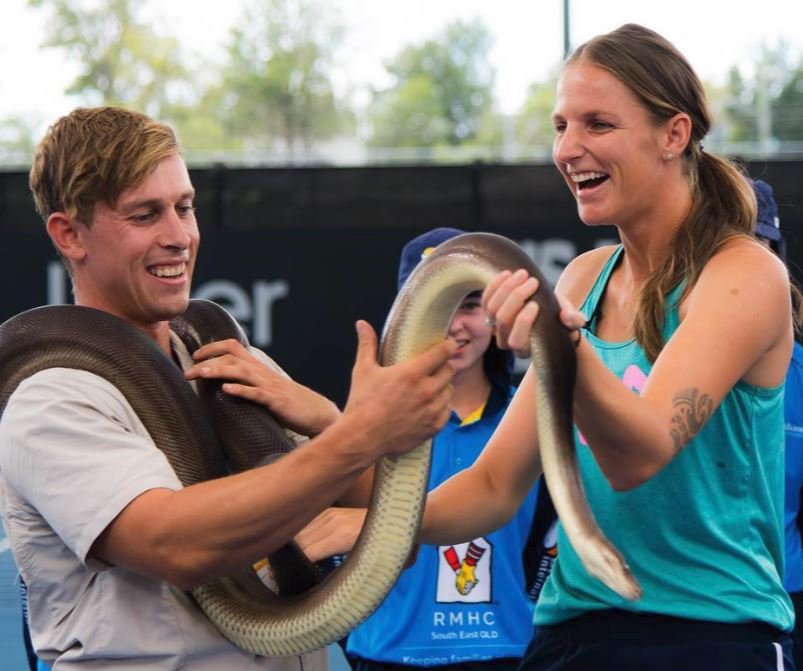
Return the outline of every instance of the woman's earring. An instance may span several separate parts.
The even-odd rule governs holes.
[[[674,154],[670,152],[666,152],[663,156],[664,160],[669,161],[673,160],[675,156],[674,155]]]

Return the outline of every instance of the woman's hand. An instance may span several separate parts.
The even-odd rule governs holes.
[[[313,562],[350,551],[354,545],[362,528],[367,511],[365,508],[328,508],[321,513],[296,535],[295,541],[308,558]]]
[[[490,282],[483,293],[483,306],[491,323],[495,324],[497,345],[503,349],[510,349],[520,358],[531,357],[530,333],[539,314],[539,305],[531,299],[539,287],[538,279],[529,275],[525,270],[520,269],[515,272],[503,271]],[[579,331],[586,323],[586,318],[565,299],[558,295],[558,300],[561,306],[560,320],[568,330],[578,332],[573,338],[576,347],[579,343]]]
[[[192,355],[197,363],[185,373],[186,380],[215,379],[223,380],[222,390],[226,393],[252,401],[266,406],[282,425],[300,434],[311,436],[318,435],[340,417],[340,412],[333,402],[309,388],[297,383],[282,373],[271,368],[257,358],[237,340],[230,339],[211,343],[200,348]]]

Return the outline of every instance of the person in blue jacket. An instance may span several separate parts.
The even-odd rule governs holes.
[[[414,564],[402,573],[396,585],[371,617],[347,636],[346,653],[354,671],[390,671],[426,667],[444,671],[516,668],[532,634],[531,620],[534,602],[555,557],[555,514],[545,487],[539,483],[531,489],[513,519],[495,532],[458,544],[420,547]],[[497,347],[493,339],[493,327],[487,323],[479,291],[466,295],[452,321],[447,335],[460,345],[450,361],[454,370],[451,418],[433,440],[429,490],[468,466],[477,458],[501,419],[513,395],[512,378],[513,356]],[[409,241],[403,249],[398,274],[399,289],[421,260],[439,244],[463,232],[456,228],[435,228]],[[341,550],[349,549],[359,531],[364,516],[362,510],[333,509],[330,515],[340,515],[341,532],[348,539]],[[306,538],[303,533],[298,539],[304,548]]]
[[[785,426],[785,494],[784,517],[785,549],[785,569],[784,586],[789,593],[795,609],[795,623],[792,635],[795,664],[798,669],[803,669],[803,544],[801,540],[801,494],[803,490],[803,347],[800,330],[797,330],[792,357],[786,378],[784,406]],[[781,231],[777,204],[774,198],[772,187],[762,180],[754,180],[753,185],[757,202],[756,236],[763,241],[786,263],[785,241]],[[793,291],[794,307],[798,312],[801,308],[799,293]]]

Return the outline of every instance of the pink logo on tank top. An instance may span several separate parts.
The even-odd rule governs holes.
[[[647,377],[636,365],[632,364],[626,368],[623,377],[623,383],[632,390],[636,392],[640,395],[646,383]]]
[[[626,386],[640,395],[645,385],[647,378],[646,374],[638,368],[635,364],[631,364],[626,369],[623,375],[622,381]],[[582,434],[578,430],[578,439],[581,445],[588,445]]]

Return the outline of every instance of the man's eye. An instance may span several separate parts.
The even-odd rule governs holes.
[[[180,205],[176,207],[179,216],[184,217],[188,216],[196,211],[196,207],[190,203],[186,205]]]
[[[130,221],[136,224],[140,224],[141,225],[150,223],[155,217],[155,213],[153,212],[134,214],[129,217]]]

